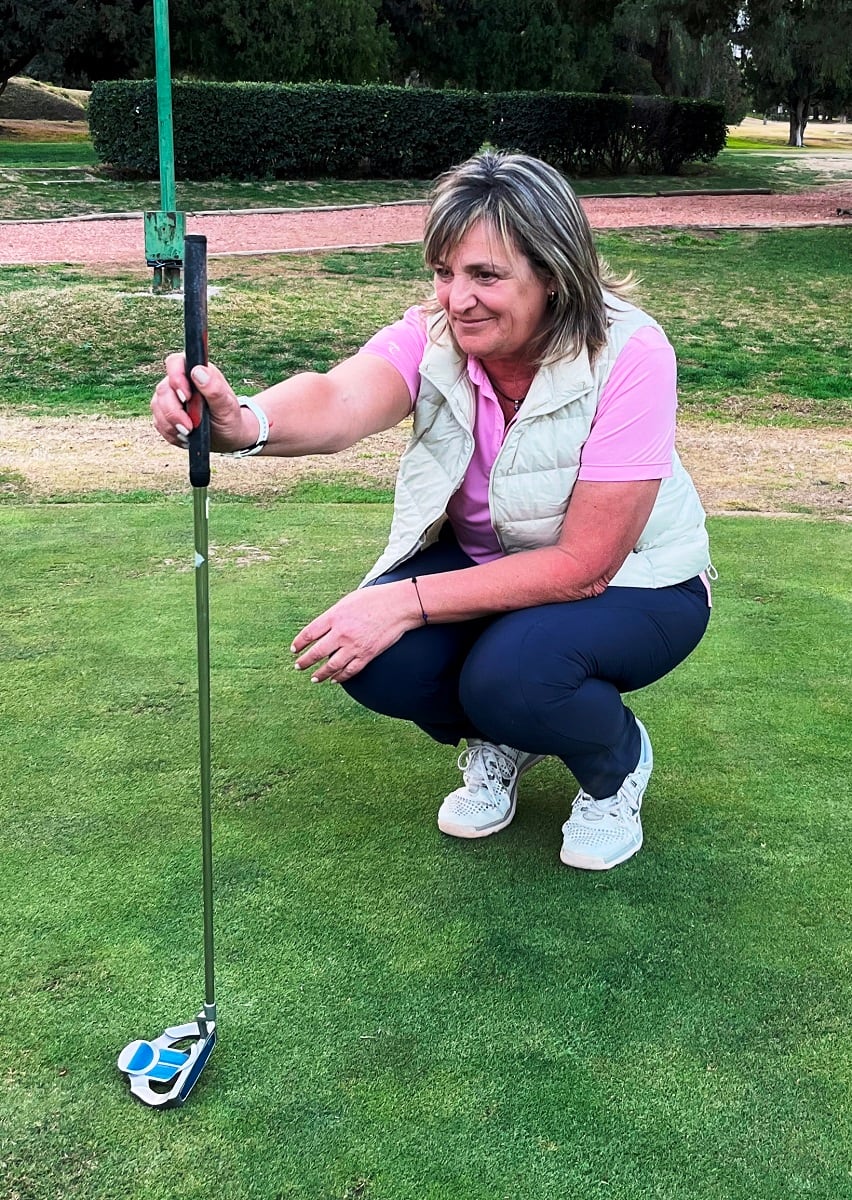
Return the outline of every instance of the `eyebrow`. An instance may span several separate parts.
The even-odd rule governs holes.
[[[493,261],[486,262],[465,263],[463,269],[468,272],[475,271],[486,271],[490,273],[498,273],[505,272],[510,269],[507,264],[501,264]],[[430,265],[432,269],[448,266],[447,261],[443,259],[439,259],[434,263]]]

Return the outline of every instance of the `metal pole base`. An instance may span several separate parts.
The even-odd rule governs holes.
[[[144,1104],[158,1108],[178,1107],[185,1102],[212,1052],[216,1042],[216,1025],[203,1010],[196,1020],[179,1026],[167,1028],[161,1036],[152,1041],[138,1040],[129,1043],[122,1051],[117,1060],[118,1069],[129,1077],[131,1093]]]
[[[153,294],[163,294],[180,292],[182,287],[181,276],[181,265],[169,265],[155,266],[153,271],[152,290]]]

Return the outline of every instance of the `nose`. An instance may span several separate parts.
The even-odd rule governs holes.
[[[460,315],[470,312],[477,305],[477,298],[472,281],[463,275],[456,275],[451,282],[448,302],[449,309],[453,314]]]

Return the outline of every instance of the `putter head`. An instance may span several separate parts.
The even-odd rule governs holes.
[[[181,1106],[189,1095],[215,1046],[216,1038],[216,1023],[201,1012],[196,1021],[166,1029],[162,1035],[152,1041],[138,1040],[129,1043],[122,1051],[117,1060],[118,1069],[129,1077],[131,1093],[143,1103],[151,1107],[162,1108]]]

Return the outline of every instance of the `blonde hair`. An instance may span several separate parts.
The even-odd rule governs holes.
[[[616,279],[598,255],[589,223],[570,185],[554,167],[531,156],[486,150],[438,177],[432,190],[424,237],[424,258],[430,269],[445,262],[476,222],[487,222],[506,245],[514,247],[527,258],[534,273],[556,293],[548,305],[542,330],[530,348],[531,359],[541,365],[577,356],[585,346],[592,362],[605,343],[608,322],[604,290],[626,299],[635,284],[632,276]],[[427,307],[436,312],[441,310],[436,299]]]

